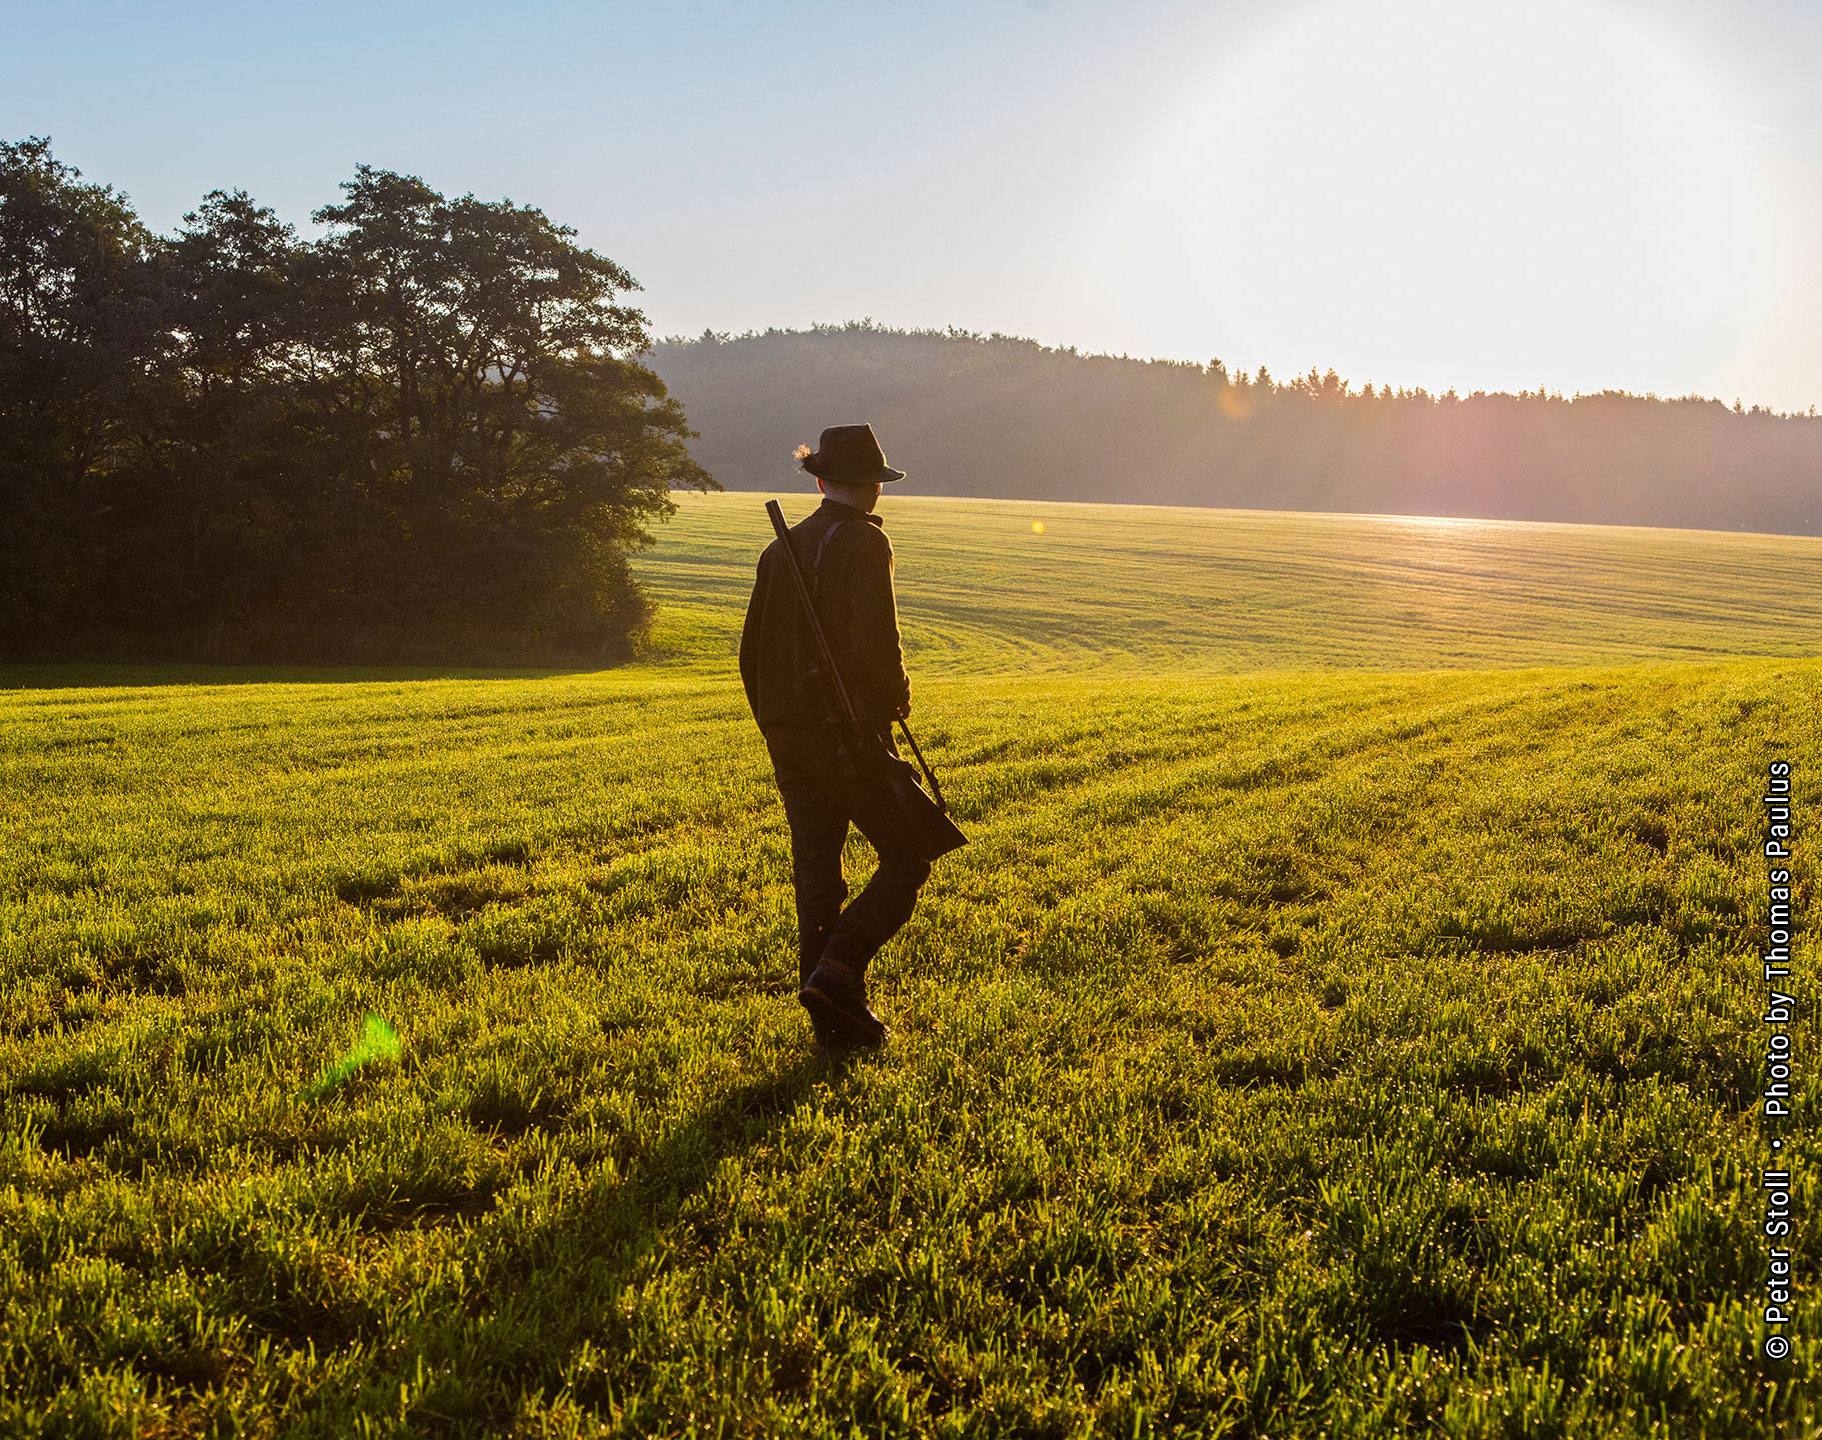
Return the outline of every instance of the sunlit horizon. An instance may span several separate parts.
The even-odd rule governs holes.
[[[1575,0],[1552,0],[1518,11],[1413,0],[1352,0],[1301,13],[1235,54],[1173,121],[1097,239],[1113,302],[1157,335],[1159,353],[1266,365],[1280,377],[1328,367],[1356,381],[1445,390],[1721,394],[1728,371],[1764,327],[1774,288],[1774,253],[1765,187],[1727,101],[1696,65],[1636,25]]]

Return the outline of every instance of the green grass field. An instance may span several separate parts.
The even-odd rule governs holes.
[[[1822,542],[1796,537],[1432,519],[887,497],[881,511],[899,554],[898,582],[911,656],[930,674],[1193,669],[1222,671],[1498,667],[1822,654]],[[680,495],[680,510],[644,570],[663,611],[655,639],[666,659],[724,663],[735,642],[757,552],[771,535],[758,494]],[[792,520],[811,510],[816,496],[780,496]]]
[[[974,843],[939,863],[916,916],[873,969],[890,1045],[847,1062],[816,1056],[796,1000],[786,830],[730,660],[764,520],[757,496],[690,497],[641,571],[664,607],[649,663],[600,674],[472,675],[42,668],[1,671],[0,936],[0,1433],[26,1435],[1772,1436],[1817,1434],[1815,1307],[1803,1294],[1788,1362],[1762,1360],[1761,1003],[1764,766],[1792,761],[1801,821],[1815,813],[1822,751],[1822,542],[1773,537],[888,499],[921,738]],[[1816,1083],[1804,1064],[1784,1155],[1796,1176],[1800,1283],[1815,1275]],[[1799,915],[1815,903],[1815,865],[1799,831]]]

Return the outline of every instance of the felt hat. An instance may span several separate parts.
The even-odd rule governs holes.
[[[828,427],[821,432],[818,449],[813,453],[800,446],[797,453],[803,470],[824,480],[854,484],[895,481],[904,478],[905,472],[889,467],[869,423]]]

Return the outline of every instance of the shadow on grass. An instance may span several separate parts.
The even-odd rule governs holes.
[[[185,686],[230,686],[276,684],[342,684],[461,679],[481,680],[553,678],[594,673],[614,667],[534,667],[238,665],[190,663],[112,663],[53,663],[0,665],[0,691]]]
[[[480,1293],[489,1297],[486,1315],[475,1324],[473,1352],[489,1355],[495,1376],[468,1375],[463,1403],[497,1411],[494,1420],[509,1419],[521,1391],[561,1389],[563,1365],[585,1339],[623,1355],[640,1349],[622,1293],[656,1271],[714,1252],[723,1239],[720,1214],[683,1218],[687,1203],[709,1187],[722,1163],[749,1150],[785,1125],[820,1083],[840,1081],[849,1071],[870,1061],[867,1052],[836,1056],[808,1052],[775,1074],[753,1078],[681,1120],[657,1143],[629,1160],[620,1179],[591,1186],[571,1203],[527,1227],[497,1253]]]

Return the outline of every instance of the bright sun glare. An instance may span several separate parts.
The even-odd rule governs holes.
[[[1745,342],[1769,304],[1771,245],[1743,126],[1700,72],[1649,31],[1589,4],[1547,0],[1524,6],[1414,0],[1354,0],[1309,11],[1225,59],[1207,91],[1171,129],[1119,208],[1103,272],[1124,277],[1118,300],[1157,339],[1159,353],[1270,364],[1278,373],[1334,365],[1346,376],[1441,388],[1702,390]]]

